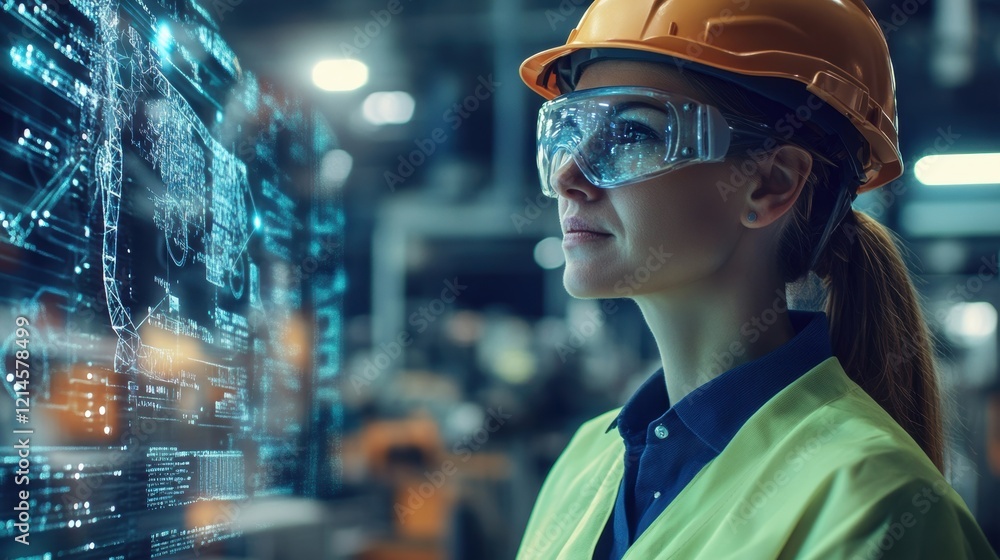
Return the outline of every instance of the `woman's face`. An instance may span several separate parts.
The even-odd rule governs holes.
[[[691,165],[639,183],[611,189],[597,188],[584,177],[574,162],[566,166],[556,182],[560,220],[564,234],[563,248],[566,260],[563,284],[573,297],[618,297],[674,291],[686,285],[707,280],[729,260],[742,233],[741,214],[745,206],[744,187],[730,188],[731,161]],[[652,87],[706,102],[705,96],[679,78],[677,70],[656,64],[636,61],[601,61],[586,67],[576,90],[625,85]],[[579,218],[592,228],[610,234],[598,237],[567,233],[572,227],[566,220],[571,217]]]

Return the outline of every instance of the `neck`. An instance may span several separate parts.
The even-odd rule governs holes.
[[[783,345],[795,334],[788,317],[784,284],[780,282],[755,283],[731,274],[733,280],[722,286],[719,281],[710,282],[700,281],[698,285],[666,293],[643,294],[634,298],[656,341],[663,367],[671,407],[698,387],[730,369],[758,358]]]

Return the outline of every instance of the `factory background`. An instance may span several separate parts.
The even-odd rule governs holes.
[[[103,211],[87,210],[85,196],[40,217],[26,211],[42,203],[4,174],[4,275],[53,270],[45,245],[72,247],[67,272],[16,283],[0,298],[7,314],[37,317],[52,328],[86,334],[82,346],[106,349],[103,403],[77,385],[95,376],[73,352],[39,398],[38,421],[71,434],[38,450],[41,467],[115,477],[107,447],[122,430],[157,425],[137,456],[122,459],[142,476],[115,484],[116,499],[137,511],[172,511],[123,526],[108,512],[98,519],[96,498],[70,501],[95,515],[77,519],[57,509],[44,512],[68,531],[86,521],[72,552],[81,557],[129,556],[227,558],[512,559],[544,476],[581,422],[620,405],[660,366],[655,344],[637,308],[628,300],[576,300],[563,289],[561,236],[555,201],[541,195],[535,163],[535,120],[542,99],[522,84],[516,70],[528,55],[563,42],[589,4],[584,0],[295,0],[207,0],[152,4],[148,15],[129,11],[133,27],[150,21],[149,50],[126,48],[132,65],[116,79],[143,92],[120,105],[143,106],[147,117],[125,122],[122,142],[149,164],[122,155],[123,175],[103,177],[97,165],[79,179],[103,186]],[[943,390],[948,396],[949,480],[970,507],[993,546],[1000,549],[1000,378],[998,320],[1000,301],[1000,2],[993,0],[866,0],[888,39],[894,65],[904,176],[854,204],[898,233],[936,341]],[[142,183],[149,168],[158,172],[165,186],[150,191],[149,223],[128,226],[130,271],[108,269],[109,243],[88,237],[115,216],[113,181]],[[196,261],[208,292],[177,293],[188,280],[165,272],[168,297],[146,282],[116,316],[108,274],[124,286],[147,269],[189,270]],[[207,193],[170,186],[170,159],[203,158],[214,188],[211,205],[198,217],[185,212]],[[10,49],[4,76],[31,76],[22,5],[10,0],[2,4]],[[190,35],[219,67],[202,66],[185,79],[152,70],[155,56],[185,58],[171,46],[184,44],[180,21]],[[5,109],[4,165],[15,178],[35,171],[12,166],[39,137],[15,122],[33,113]],[[49,3],[97,23],[109,1]],[[198,379],[211,379],[213,413],[181,397]],[[89,236],[64,240],[40,231],[69,213],[85,216],[66,221]],[[130,250],[165,232],[166,257],[147,263]],[[88,250],[104,257],[105,285],[66,278],[90,273]],[[51,304],[66,313],[58,327],[40,294],[50,287],[60,303],[79,292],[81,304]],[[74,26],[68,15],[65,32],[98,36],[87,48],[99,53],[101,24]],[[169,335],[173,354],[160,355],[151,322]],[[195,354],[208,370],[164,365]],[[120,213],[144,213],[143,200],[125,197]],[[0,98],[12,105],[25,102],[10,81]],[[184,239],[170,220],[187,223],[199,241]],[[91,429],[87,423],[114,410],[121,417]],[[208,123],[196,129],[170,126],[171,118]],[[152,377],[150,396],[126,379]],[[39,160],[63,158],[46,145],[36,149]],[[105,451],[76,460],[76,444]],[[178,338],[200,340],[201,350],[179,349]],[[39,334],[56,347],[78,339]],[[35,80],[54,92],[55,71]],[[6,471],[0,481],[6,499],[14,484]],[[190,99],[234,98],[218,107]],[[81,401],[60,402],[58,391],[71,391]],[[215,313],[184,315],[209,302]],[[188,491],[171,490],[177,479],[195,485]],[[38,540],[58,549],[66,536]],[[144,489],[141,504],[128,497],[140,484]],[[155,529],[164,536],[128,544]],[[4,545],[17,533],[8,523]]]

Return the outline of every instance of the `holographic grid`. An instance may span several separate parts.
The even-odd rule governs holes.
[[[337,142],[318,114],[243,70],[212,17],[218,3],[197,4],[190,0],[0,0],[0,276],[0,339],[6,361],[0,399],[0,551],[10,558],[186,558],[240,535],[239,514],[253,499],[274,495],[330,496],[337,490],[341,409],[335,381],[340,369],[342,299],[347,283],[342,256],[344,217],[339,197],[321,183],[317,163]],[[30,321],[30,423],[15,425],[13,376],[15,317]],[[16,486],[12,429],[32,428],[30,482]],[[22,487],[30,489],[30,546],[14,544],[13,498]]]

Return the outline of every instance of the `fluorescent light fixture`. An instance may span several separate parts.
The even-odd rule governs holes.
[[[372,92],[364,101],[362,107],[362,112],[365,119],[372,124],[376,125],[395,124],[403,124],[411,120],[415,110],[415,101],[409,93],[401,91]]]
[[[986,184],[1000,184],[1000,153],[982,153],[976,154],[933,155],[924,157],[917,161],[914,167],[916,178],[925,185],[963,185]]]
[[[367,66],[362,62],[351,59],[327,59],[319,62],[313,67],[312,76],[314,84],[325,91],[349,91],[358,89],[367,83],[369,71]]]

